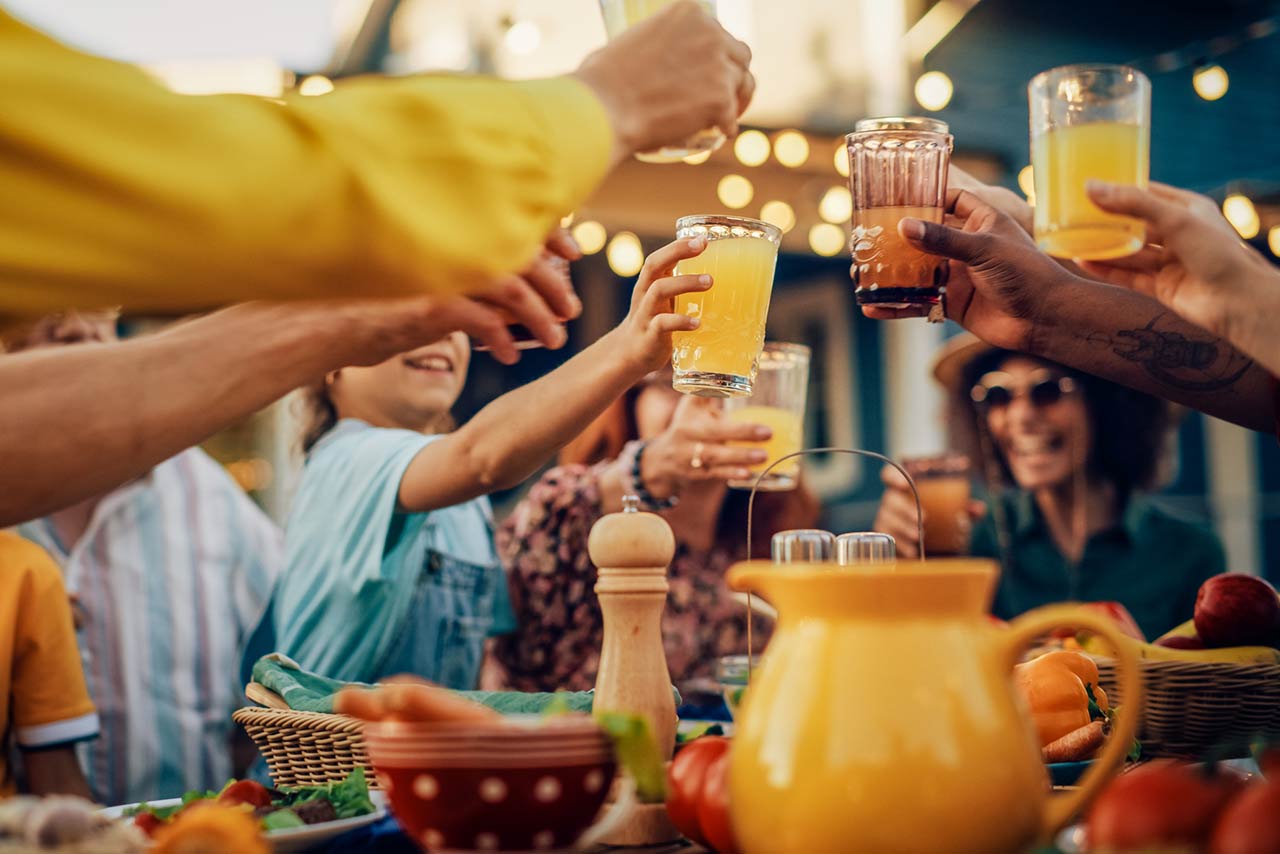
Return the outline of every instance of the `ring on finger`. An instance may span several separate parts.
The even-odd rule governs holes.
[[[690,464],[693,469],[698,470],[704,467],[703,453],[705,449],[704,442],[696,442],[694,448]]]

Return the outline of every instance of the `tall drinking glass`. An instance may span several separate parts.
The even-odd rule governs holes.
[[[894,117],[861,120],[846,138],[850,165],[849,182],[853,200],[851,247],[856,303],[898,308],[939,303],[948,273],[947,259],[916,250],[898,235],[898,222],[906,216],[941,223],[944,211],[949,163],[953,140],[946,123],[935,119]]]
[[[925,519],[924,534],[925,553],[929,557],[967,554],[969,549],[971,525],[968,507],[971,496],[970,462],[967,456],[955,452],[936,456],[904,459],[902,464],[915,482]]]
[[[765,328],[781,231],[771,224],[752,219],[717,215],[692,215],[677,220],[677,238],[705,237],[708,245],[700,256],[679,262],[676,272],[680,275],[710,274],[714,280],[710,290],[676,297],[675,312],[701,319],[699,329],[673,334],[673,388],[683,393],[708,397],[729,397],[751,395],[764,342]]]
[[[741,481],[730,480],[728,486],[748,490],[756,485],[757,475],[782,457],[800,451],[803,446],[803,423],[806,403],[811,349],[804,345],[766,341],[759,362],[759,369],[752,394],[748,397],[737,397],[725,401],[724,410],[729,420],[742,423],[762,424],[772,429],[772,437],[765,442],[736,444],[763,448],[768,454],[767,460],[752,469],[752,477]],[[800,459],[795,457],[772,469],[759,483],[760,490],[782,491],[796,488]]]
[[[1092,178],[1142,187],[1148,184],[1151,86],[1148,77],[1131,67],[1105,65],[1075,65],[1050,69],[1034,77],[1029,84],[1031,155],[1035,187],[1034,232],[1038,247],[1056,257],[1100,260],[1129,256],[1142,248],[1146,240],[1143,225],[1136,219],[1103,212],[1086,197],[1085,182]]]
[[[629,27],[661,11],[676,0],[600,0],[607,38],[611,40],[616,38]],[[709,128],[698,132],[678,145],[664,147],[653,151],[636,153],[636,159],[647,162],[666,163],[675,162],[692,155],[713,151],[721,146],[727,138],[719,128]],[[697,0],[706,12],[713,17],[717,17],[716,0]],[[690,86],[697,86],[697,81],[690,80]]]

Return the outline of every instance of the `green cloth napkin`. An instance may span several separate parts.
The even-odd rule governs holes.
[[[333,713],[334,696],[343,688],[353,684],[371,687],[362,683],[344,683],[303,670],[298,664],[279,652],[260,657],[251,670],[253,680],[282,698],[290,708],[299,711]],[[457,691],[459,695],[484,705],[504,715],[521,714],[540,714],[553,705],[563,710],[588,713],[592,710],[593,691],[544,693]]]

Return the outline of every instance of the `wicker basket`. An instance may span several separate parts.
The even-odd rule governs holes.
[[[343,780],[356,766],[363,766],[370,789],[378,789],[377,779],[365,752],[362,733],[363,722],[348,716],[266,708],[242,708],[234,713],[233,720],[245,729],[267,762],[274,785],[293,786],[322,785]]]
[[[1203,759],[1212,755],[1221,758],[1247,755],[1250,741],[1261,734],[1280,735],[1280,665],[1253,665],[1142,660],[1140,664],[1145,685],[1145,699],[1138,735],[1145,758],[1166,757]],[[1114,705],[1124,701],[1118,690],[1115,659],[1097,659],[1101,684]]]

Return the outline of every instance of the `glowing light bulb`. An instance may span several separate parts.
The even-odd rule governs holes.
[[[1225,95],[1229,86],[1229,77],[1226,71],[1220,65],[1214,64],[1198,68],[1193,75],[1193,87],[1196,93],[1203,99],[1207,101],[1216,101]]]
[[[837,224],[846,222],[851,218],[853,206],[850,190],[846,187],[837,185],[829,188],[823,196],[819,204],[819,214],[826,221]]]
[[[1280,258],[1280,225],[1270,227],[1268,234],[1268,245],[1271,251],[1276,257]]]
[[[322,75],[311,75],[302,80],[298,88],[299,94],[305,96],[319,96],[333,91],[335,87],[330,79]]]
[[[620,276],[632,276],[637,274],[642,268],[644,261],[644,254],[638,237],[633,233],[624,231],[617,234],[609,242],[606,255],[611,269]]]
[[[921,75],[917,80],[914,89],[914,93],[917,101],[924,109],[932,111],[939,111],[947,106],[953,95],[953,84],[949,77],[941,71],[930,71]]]
[[[776,226],[785,234],[794,228],[796,221],[794,211],[788,203],[780,200],[773,200],[765,203],[762,207],[760,213],[760,219]]]
[[[737,138],[734,144],[734,151],[737,158],[743,165],[751,167],[760,166],[768,160],[771,151],[771,147],[768,137],[763,133],[757,130],[748,130],[741,133]]]
[[[1250,198],[1238,193],[1227,196],[1223,201],[1222,210],[1225,217],[1245,240],[1256,237],[1260,229],[1260,218]]]
[[[746,207],[751,201],[754,195],[754,187],[748,179],[740,175],[732,174],[725,176],[718,182],[717,195],[722,204],[733,209],[740,209]]]
[[[606,230],[599,222],[588,220],[577,223],[572,229],[572,236],[585,256],[597,253],[604,247],[607,236]]]
[[[849,177],[850,170],[848,150],[845,144],[841,143],[837,148],[834,154],[834,165],[837,173],[844,177]]]
[[[790,168],[795,168],[801,166],[808,160],[810,149],[808,141],[804,134],[794,130],[787,130],[778,134],[773,142],[774,154],[779,163]]]
[[[843,250],[845,245],[845,232],[841,227],[827,222],[815,224],[810,230],[808,235],[810,247],[816,254],[827,257],[835,256]]]

